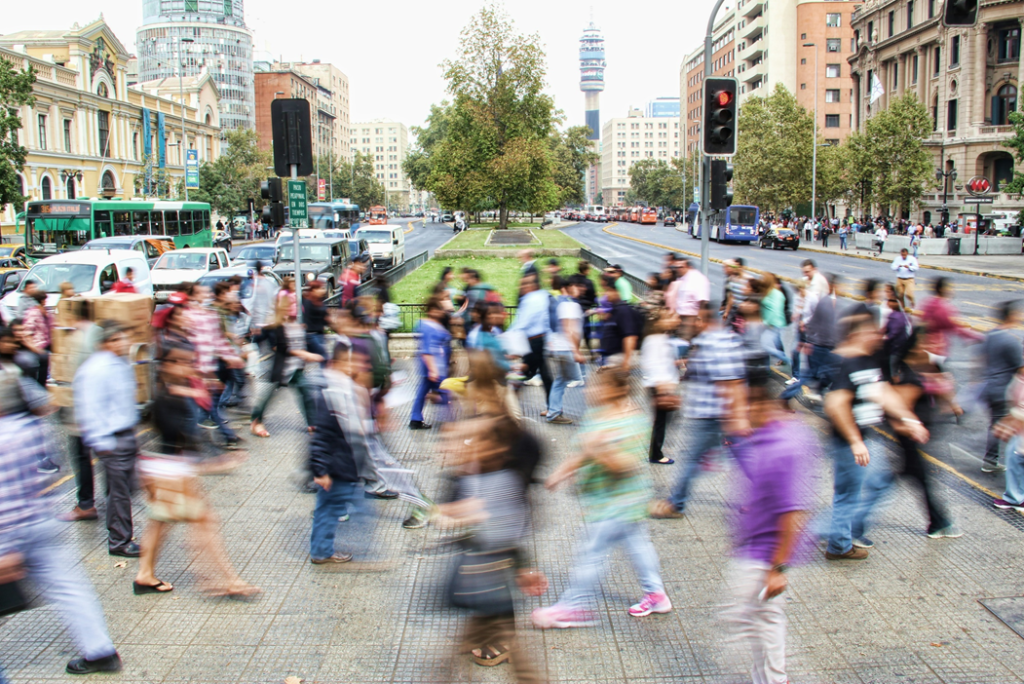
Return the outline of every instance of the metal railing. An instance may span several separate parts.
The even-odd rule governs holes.
[[[397,333],[411,333],[415,331],[417,322],[424,317],[425,313],[423,304],[397,304],[400,312],[401,327],[390,332]],[[507,306],[508,317],[507,324],[509,325],[514,321],[517,311],[517,306]]]
[[[374,275],[386,279],[388,287],[392,287],[410,273],[426,263],[429,258],[428,252],[424,251],[406,260],[402,263],[383,273]],[[326,300],[325,304],[329,307],[337,307],[341,305],[342,292],[338,291]],[[369,288],[373,286],[373,280],[369,280],[356,287],[356,294],[361,295]]]
[[[645,298],[649,291],[649,287],[647,283],[643,278],[624,271],[623,275],[631,284],[634,295],[639,298]],[[585,248],[580,248],[580,258],[585,260],[595,267],[602,271],[613,263]]]

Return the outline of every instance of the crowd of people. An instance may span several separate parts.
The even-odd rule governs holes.
[[[127,356],[130,330],[116,321],[93,322],[88,299],[76,308],[78,321],[64,333],[73,351],[73,405],[60,410],[78,486],[76,507],[55,517],[42,493],[63,458],[47,391],[47,351],[55,329],[44,300],[27,289],[19,316],[0,327],[0,587],[14,588],[28,574],[58,605],[81,654],[66,665],[70,674],[118,670],[122,666],[93,589],[59,536],[61,522],[96,520],[104,508],[108,552],[140,560],[131,591],[159,595],[176,590],[160,576],[158,557],[170,523],[192,523],[206,593],[245,599],[261,592],[238,575],[221,541],[217,515],[198,478],[242,466],[245,439],[270,439],[269,409],[280,388],[295,389],[306,429],[308,457],[297,468],[301,487],[315,496],[308,555],[313,566],[376,562],[375,509],[365,499],[402,500],[411,506],[402,526],[455,525],[471,532],[459,536],[457,560],[443,591],[450,605],[471,613],[459,651],[484,667],[509,662],[520,683],[544,680],[516,634],[513,587],[536,597],[546,592],[545,558],[530,558],[535,483],[552,490],[575,479],[582,504],[586,541],[559,598],[530,616],[537,629],[570,628],[597,623],[595,607],[611,549],[623,547],[638,577],[638,599],[624,609],[637,619],[674,610],[647,522],[686,516],[696,478],[724,457],[735,464],[734,555],[730,620],[746,650],[754,681],[785,683],[785,593],[789,566],[807,559],[803,543],[816,532],[828,562],[863,561],[870,556],[872,520],[897,475],[912,479],[923,493],[928,538],[956,538],[962,534],[929,479],[921,448],[943,414],[962,415],[946,364],[953,334],[981,346],[982,392],[993,417],[982,472],[1006,471],[1006,491],[994,506],[1024,511],[1024,460],[1018,448],[1024,429],[1024,366],[1020,341],[1010,332],[1022,319],[1014,303],[1001,307],[998,327],[982,336],[958,320],[949,279],[937,278],[919,312],[914,310],[916,264],[906,252],[894,263],[895,283],[867,280],[855,304],[844,303],[842,279],[803,261],[803,277],[790,286],[771,273],[753,273],[740,258],[726,262],[721,293],[686,258],[670,253],[643,284],[613,264],[601,271],[580,260],[571,274],[558,259],[539,260],[523,251],[517,292],[501,295],[477,268],[446,269],[430,292],[417,326],[416,387],[404,393],[412,404],[408,429],[426,432],[442,424],[438,461],[446,491],[426,494],[387,449],[385,435],[399,395],[387,338],[395,327],[386,286],[348,297],[341,308],[327,308],[322,282],[300,289],[288,278],[279,289],[256,268],[250,307],[241,306],[239,277],[208,287],[183,283],[153,315],[152,419],[158,436],[155,448],[139,450],[136,372]],[[568,458],[553,464],[526,420],[534,409],[550,426],[577,426]],[[815,527],[809,475],[822,457],[833,464],[832,510]],[[148,523],[137,543],[131,507],[136,475],[145,489]],[[650,468],[675,464],[682,466],[668,495],[656,498]],[[821,445],[795,406],[795,399],[828,421],[831,433]],[[876,438],[882,427],[895,433],[903,464],[891,465]],[[686,420],[684,447],[677,456],[666,446],[677,413]],[[92,457],[105,473],[105,499],[97,506]],[[256,382],[262,359],[270,360],[268,383]],[[232,427],[232,417],[248,422],[249,436]],[[570,392],[583,387],[585,411]]]

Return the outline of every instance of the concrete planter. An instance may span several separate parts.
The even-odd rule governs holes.
[[[579,248],[534,248],[528,244],[515,248],[477,250],[469,249],[443,249],[435,251],[433,258],[437,259],[448,258],[487,257],[502,257],[515,258],[521,249],[531,249],[536,257],[577,257],[580,252]]]

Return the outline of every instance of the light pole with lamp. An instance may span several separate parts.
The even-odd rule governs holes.
[[[936,181],[942,182],[943,190],[943,199],[940,220],[943,227],[943,234],[947,228],[949,223],[948,194],[949,179],[956,180],[957,176],[957,172],[955,168],[945,169],[944,144],[940,152],[940,165],[936,170],[935,175]]]
[[[812,151],[812,214],[811,219],[812,223],[817,220],[816,213],[816,167],[817,151],[818,101],[819,97],[818,86],[819,69],[818,58],[818,51],[816,48],[816,43],[804,43],[802,47],[809,47],[814,48],[814,121]]]
[[[183,78],[184,62],[182,48],[182,43],[192,43],[195,41],[191,38],[182,38],[180,34],[177,36],[178,48],[178,64],[179,86],[179,93],[181,112],[181,126],[182,136],[179,147],[179,152],[183,167],[183,174],[187,175],[185,167],[187,162],[185,160],[187,147],[187,141],[185,125],[185,102],[183,94]],[[188,188],[187,180],[184,184],[185,202],[189,201]]]

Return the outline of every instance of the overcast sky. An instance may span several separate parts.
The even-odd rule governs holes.
[[[446,97],[440,61],[456,56],[458,33],[485,2],[478,0],[355,2],[245,0],[246,25],[253,31],[257,52],[266,51],[286,61],[319,59],[339,66],[350,78],[351,122],[387,117],[411,126],[422,124],[431,104]],[[705,0],[678,3],[595,0],[508,0],[503,4],[521,33],[539,33],[548,59],[547,87],[570,124],[583,124],[584,99],[579,89],[578,41],[592,14],[606,41],[606,89],[601,96],[602,121],[625,114],[630,105],[640,108],[658,96],[678,96],[679,68],[685,54],[700,44],[712,2]],[[75,21],[85,25],[102,14],[129,51],[134,51],[135,32],[142,19],[142,0],[47,0],[41,3],[9,1],[0,17],[0,34],[27,29],[68,29]]]

